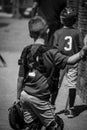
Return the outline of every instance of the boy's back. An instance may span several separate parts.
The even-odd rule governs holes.
[[[53,73],[54,71],[53,66],[55,63],[55,67],[59,68],[57,69],[58,71],[58,75],[56,76],[59,76],[60,69],[63,69],[65,66],[67,61],[67,57],[63,55],[60,54],[62,53],[58,53],[57,49],[52,49],[44,45],[40,45],[39,43],[37,44],[38,43],[34,44],[33,44],[24,48],[19,61],[20,65],[19,74],[20,77],[24,77],[25,78],[24,83],[24,90],[30,94],[31,95],[45,99],[45,98],[49,98],[50,97],[49,86],[51,87],[52,79],[50,78],[52,78],[54,73]],[[54,56],[55,54],[55,58]],[[54,64],[53,62],[54,60]],[[61,66],[60,64],[61,62]],[[52,72],[52,76],[51,74]]]
[[[64,29],[64,27],[60,29],[61,30],[56,31],[54,35],[54,40],[55,38],[53,45],[57,47],[58,47],[59,50],[64,54],[70,56],[78,52],[82,47],[82,38],[81,34],[77,29],[65,27]]]

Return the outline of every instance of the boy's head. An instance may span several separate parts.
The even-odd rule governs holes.
[[[46,36],[47,34],[48,26],[46,22],[43,18],[39,16],[36,16],[31,19],[30,20],[28,23],[29,32],[31,37],[35,39],[39,38],[37,37],[43,38],[45,34]]]
[[[65,26],[69,27],[74,25],[77,19],[77,14],[75,10],[75,9],[68,7],[64,9],[63,9],[60,15],[61,23]]]

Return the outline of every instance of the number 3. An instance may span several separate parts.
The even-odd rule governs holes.
[[[72,37],[71,36],[67,36],[66,35],[65,40],[67,40],[68,47],[64,47],[64,48],[66,51],[70,51],[72,48]]]

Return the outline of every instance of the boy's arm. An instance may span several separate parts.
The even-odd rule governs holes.
[[[17,84],[17,99],[20,100],[20,96],[23,89],[24,77],[25,69],[23,63],[22,62],[17,64],[21,65],[20,66],[18,75]]]
[[[87,45],[87,33],[84,38],[84,45]]]
[[[87,55],[87,45],[83,46],[83,47],[80,52],[77,53],[73,55],[68,58],[67,63],[68,64],[72,65],[78,62],[82,59]]]
[[[66,66],[67,65],[73,65],[77,63],[82,59],[84,59],[87,55],[87,45],[83,46],[83,47],[80,52],[77,53],[71,56],[70,57],[62,54],[58,51],[59,50],[55,48],[51,49],[47,52],[46,59],[48,59],[48,62],[50,60],[53,64],[55,66],[60,69],[64,69]]]
[[[80,54],[80,52],[77,53],[73,55],[68,58],[67,63],[69,65],[73,65],[81,60],[82,58]]]
[[[26,71],[26,66],[25,68],[26,60],[26,56],[27,48],[24,48],[21,55],[20,59],[18,61],[18,65],[20,66],[19,69],[17,83],[17,98],[19,101],[21,93],[23,89],[23,85],[25,77]]]
[[[20,98],[21,92],[23,89],[23,87],[24,77],[18,77],[17,82],[17,97],[18,101]]]

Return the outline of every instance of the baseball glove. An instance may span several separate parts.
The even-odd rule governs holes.
[[[19,101],[17,104],[15,101],[13,104],[8,110],[9,113],[8,114],[9,123],[12,129],[16,130],[20,130],[20,129],[24,128],[24,122],[23,109]]]

